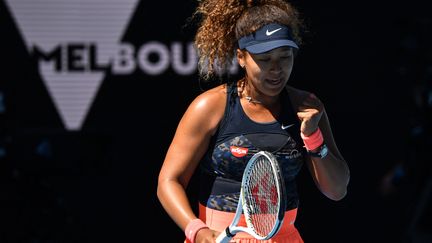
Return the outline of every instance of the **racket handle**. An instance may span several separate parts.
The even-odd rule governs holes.
[[[232,236],[230,233],[228,236],[227,231],[229,232],[229,228],[225,228],[227,229],[225,230],[217,237],[216,242],[217,243],[227,243],[231,240]]]

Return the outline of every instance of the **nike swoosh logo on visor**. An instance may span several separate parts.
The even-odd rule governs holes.
[[[282,29],[280,28],[270,31],[268,30],[266,30],[266,35],[269,36]]]

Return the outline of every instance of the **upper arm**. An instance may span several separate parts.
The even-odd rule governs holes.
[[[221,93],[221,88],[217,88],[206,92],[197,97],[189,106],[178,124],[175,134],[166,154],[159,176],[159,180],[177,180],[185,187],[186,187],[198,164],[208,147],[211,137],[214,133],[223,115],[225,103],[224,93]]]

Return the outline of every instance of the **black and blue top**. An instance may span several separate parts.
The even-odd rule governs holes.
[[[200,181],[199,202],[209,208],[229,212],[235,212],[239,196],[243,171],[249,159],[257,152],[261,150],[269,151],[275,155],[282,169],[287,195],[287,210],[297,208],[299,202],[295,178],[303,164],[306,152],[303,146],[303,142],[300,136],[300,123],[294,111],[286,91],[282,92],[281,101],[281,112],[277,120],[267,123],[259,123],[252,120],[246,115],[240,102],[236,83],[227,86],[227,103],[224,116],[215,135],[212,139],[209,148],[200,164]]]

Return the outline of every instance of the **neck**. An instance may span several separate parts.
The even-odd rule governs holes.
[[[239,90],[239,94],[243,97],[248,101],[248,103],[258,104],[262,104],[262,102],[260,100],[253,98],[252,97],[249,90],[247,86],[247,83],[246,78],[241,79],[238,86]]]
[[[258,100],[253,99],[251,96],[245,96],[245,99],[250,103],[261,104],[262,102]]]

